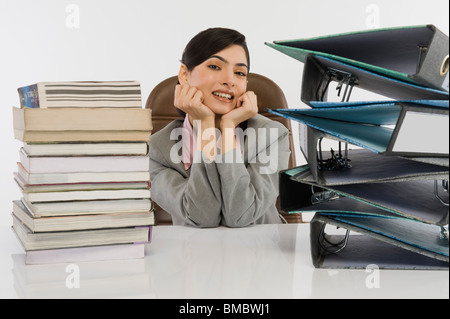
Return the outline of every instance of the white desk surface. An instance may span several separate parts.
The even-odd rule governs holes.
[[[111,261],[79,263],[80,288],[68,288],[66,284],[70,271],[66,272],[67,264],[24,265],[24,251],[9,227],[0,227],[1,246],[0,251],[0,298],[192,298],[221,299],[226,298],[245,299],[338,298],[449,298],[449,271],[420,271],[380,270],[376,278],[373,271],[359,270],[337,270],[315,269],[311,262],[309,242],[309,224],[291,224],[287,225],[262,225],[238,229],[223,228],[207,229],[173,226],[154,226],[153,241],[147,248],[146,257],[138,260]]]

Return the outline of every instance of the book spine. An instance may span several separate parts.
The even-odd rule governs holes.
[[[145,226],[135,226],[135,229],[148,229],[148,239],[145,241],[138,242],[134,242],[134,244],[147,244],[151,243],[152,237],[152,231],[153,229],[152,225],[147,225]]]
[[[19,88],[18,89],[19,96],[21,108],[27,107],[32,108],[40,108],[38,89],[37,83],[33,85],[27,86]]]

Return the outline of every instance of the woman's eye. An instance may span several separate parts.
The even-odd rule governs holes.
[[[214,70],[220,70],[219,66],[215,65],[209,65],[208,67]]]
[[[238,74],[236,75],[245,77],[248,75],[246,73],[238,71],[239,72],[235,72],[235,74]]]

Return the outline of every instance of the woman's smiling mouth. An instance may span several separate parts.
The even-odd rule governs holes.
[[[221,92],[212,92],[213,95],[223,99],[225,99],[229,101],[233,100],[234,96],[232,94]]]

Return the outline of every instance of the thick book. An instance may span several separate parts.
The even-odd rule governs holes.
[[[73,191],[96,190],[133,189],[145,189],[149,188],[149,183],[144,181],[140,182],[139,181],[133,182],[134,181],[124,182],[105,182],[83,183],[75,183],[53,184],[28,184],[16,173],[14,173],[14,179],[17,184],[22,192],[23,193],[48,192],[61,191]]]
[[[28,173],[64,173],[87,172],[118,172],[141,171],[145,171],[149,169],[149,157],[145,155],[146,156],[84,156],[62,157],[30,157],[22,148],[19,153],[21,164]]]
[[[55,132],[66,131],[137,131],[148,132],[152,130],[151,113],[150,109],[104,108],[52,108],[44,109],[22,108],[13,107],[13,126],[15,130],[20,131],[33,132],[37,131],[48,132],[57,131]]]
[[[30,156],[88,156],[111,155],[146,155],[148,152],[148,144],[144,142],[124,142],[120,143],[23,143],[23,150]]]
[[[114,190],[94,190],[72,191],[57,191],[43,192],[23,193],[23,198],[27,201],[34,203],[35,202],[44,202],[67,201],[75,201],[98,200],[123,199],[130,199],[151,198],[151,193],[150,189],[116,189]]]
[[[13,224],[12,228],[19,239],[25,251],[53,249],[79,247],[97,246],[119,244],[147,243],[150,241],[151,231],[151,226],[128,227],[120,228],[98,229],[70,231],[35,233],[29,229],[19,220],[13,214]]]
[[[449,91],[448,69],[449,65],[449,43],[448,36],[432,25],[421,25],[415,26],[399,27],[367,30],[309,38],[278,41],[266,44],[271,47],[302,62],[306,59],[307,55],[312,54],[324,56],[387,76],[402,81],[419,84],[441,90]]]
[[[17,175],[25,184],[30,185],[64,184],[91,183],[114,183],[135,181],[146,182],[150,182],[150,174],[148,169],[144,171],[104,172],[84,172],[62,173],[31,173],[26,170],[20,162],[17,164],[18,168]]]
[[[145,213],[153,210],[153,201],[149,198],[145,199],[129,199],[107,200],[72,201],[56,202],[40,202],[32,203],[22,198],[22,204],[26,207],[28,211],[34,218],[75,215],[91,215],[118,213],[128,213],[132,212],[139,213]]]
[[[70,82],[41,82],[23,87],[18,88],[21,107],[36,108],[48,108],[55,107],[59,108],[68,107],[101,107],[140,108],[142,107],[140,82],[136,81],[74,81]]]
[[[94,229],[113,228],[154,225],[155,223],[154,211],[140,212],[111,213],[95,214],[65,215],[46,217],[34,217],[23,203],[22,201],[16,200],[13,203],[13,215],[30,229],[33,233],[44,232],[65,231]]]
[[[39,250],[27,251],[25,255],[25,265],[31,265],[51,264],[62,263],[88,262],[97,261],[125,260],[134,259],[139,259],[145,257],[146,244],[120,244],[118,245],[109,245],[85,247],[81,247],[57,249]]]
[[[109,130],[102,131],[94,130],[64,131],[66,130],[56,131],[37,131],[14,129],[14,138],[22,142],[35,143],[69,142],[130,142],[141,141],[146,142],[150,139],[151,131],[145,131],[127,130],[125,131]]]

